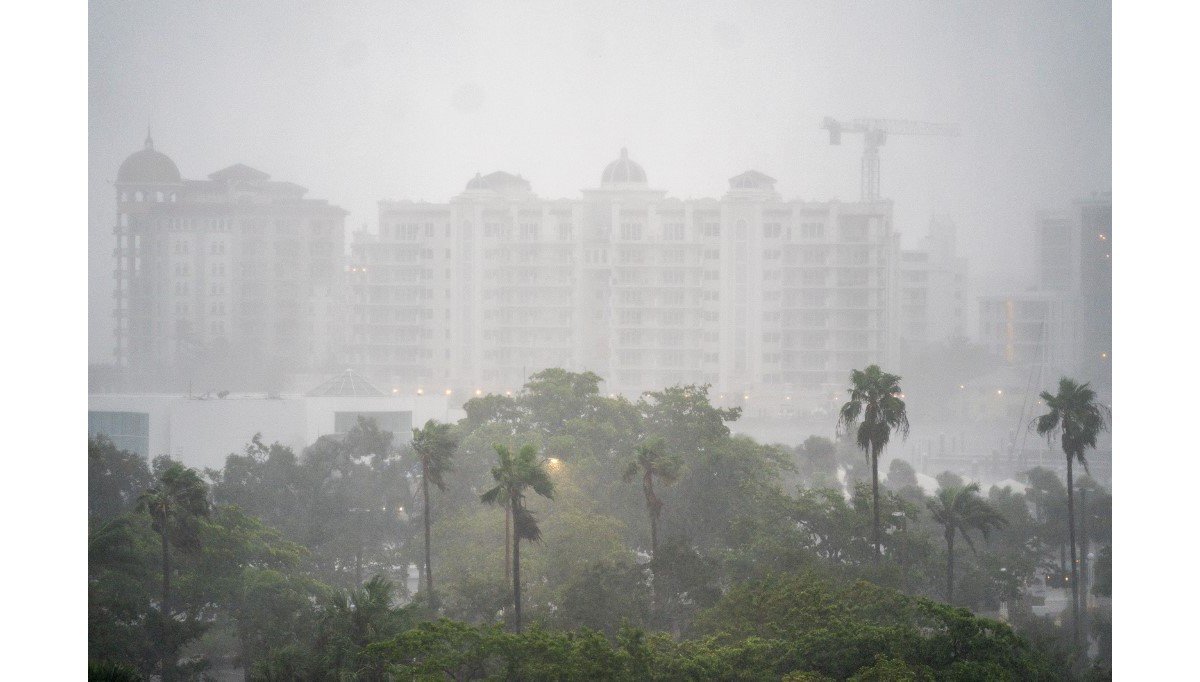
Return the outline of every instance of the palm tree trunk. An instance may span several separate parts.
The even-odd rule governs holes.
[[[430,510],[430,500],[427,469],[427,464],[422,462],[422,483],[424,502],[424,528],[425,562],[425,577],[430,604],[434,604],[434,588],[431,564],[431,533]]]
[[[1087,526],[1088,513],[1086,487],[1080,486],[1080,505],[1081,509],[1080,520],[1079,584],[1078,588],[1081,592],[1082,605],[1081,609],[1082,621],[1080,628],[1086,645],[1089,631],[1088,624],[1089,617],[1088,604],[1088,575],[1089,569],[1088,562],[1089,540]]]
[[[513,569],[512,573],[513,583],[514,603],[515,625],[515,631],[520,633],[522,624],[521,595],[519,550],[520,546],[520,537],[518,533],[514,532],[512,545],[513,553]],[[518,504],[515,499],[512,504]]]
[[[657,557],[658,543],[658,532],[657,528],[658,510],[654,504],[655,496],[653,490],[653,481],[651,475],[648,471],[644,477],[643,482],[650,522],[651,538],[651,574],[650,595],[651,599],[650,612],[651,623],[655,622],[659,616],[658,587],[655,572],[655,562]]]
[[[657,525],[658,511],[655,507],[654,502],[655,497],[653,487],[653,481],[650,473],[646,473],[643,481],[648,510],[650,518],[651,534],[651,557],[652,561],[657,558],[658,540]]]
[[[1078,579],[1078,567],[1076,561],[1076,543],[1074,517],[1073,470],[1072,456],[1068,455],[1067,462],[1068,525],[1069,529],[1070,560],[1071,572],[1072,604],[1073,613],[1072,632],[1074,647],[1079,648],[1079,602]]]
[[[504,549],[505,555],[504,560],[505,582],[511,581],[511,527],[512,515],[511,508],[506,506],[505,511],[505,538]]]
[[[948,549],[947,562],[947,604],[953,604],[954,570],[954,536],[952,530],[945,534]]]
[[[878,453],[872,448],[871,458],[872,474],[873,528],[873,538],[875,550],[875,562],[877,566],[881,558],[880,538],[879,494],[878,489]]]
[[[166,513],[160,517],[161,537],[162,569],[163,580],[162,585],[161,624],[161,647],[160,664],[163,682],[168,682],[173,679],[173,664],[171,660],[171,647],[170,642],[171,634],[170,623],[171,619],[170,596],[170,569],[169,546],[169,534]]]

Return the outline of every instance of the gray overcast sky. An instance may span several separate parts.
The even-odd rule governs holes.
[[[239,161],[310,188],[310,195],[348,208],[347,228],[375,227],[378,199],[446,201],[477,171],[507,170],[525,175],[542,197],[576,197],[624,147],[645,167],[651,184],[680,197],[720,196],[730,177],[750,167],[775,176],[784,198],[857,199],[861,139],[849,135],[835,148],[818,126],[823,116],[897,118],[960,124],[961,138],[892,138],[882,151],[882,193],[895,201],[895,223],[909,246],[924,233],[931,213],[948,214],[959,226],[962,249],[983,286],[1021,285],[1031,276],[1031,219],[1038,208],[1066,208],[1072,199],[1111,187],[1111,8],[1107,2],[905,2],[611,3],[247,2],[91,2],[89,57],[90,359],[103,362],[111,357],[112,180],[121,161],[141,146],[149,119],[157,145],[192,179]]]

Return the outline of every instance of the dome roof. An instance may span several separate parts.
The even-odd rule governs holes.
[[[603,171],[601,186],[613,184],[640,184],[645,185],[647,181],[645,172],[642,166],[630,159],[626,148],[622,148],[620,158],[609,164]]]
[[[531,183],[520,175],[516,175],[502,171],[496,171],[485,176],[478,173],[466,184],[466,191],[493,191],[503,194],[517,194],[531,192]]]
[[[144,148],[128,157],[120,166],[117,176],[117,182],[129,183],[176,184],[181,182],[181,176],[177,167],[173,161],[164,154],[155,150],[152,138],[148,133]]]

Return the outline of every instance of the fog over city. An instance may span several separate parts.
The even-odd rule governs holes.
[[[92,5],[89,69],[90,359],[99,363],[111,359],[111,224],[116,168],[139,147],[151,122],[157,143],[187,177],[198,178],[237,162],[302,185],[348,210],[347,229],[377,228],[379,199],[449,200],[474,173],[502,169],[526,176],[542,198],[578,197],[623,145],[645,166],[651,185],[680,198],[720,196],[728,178],[750,167],[774,176],[784,199],[857,199],[861,137],[833,147],[819,126],[823,117],[902,119],[959,124],[959,138],[893,138],[882,150],[882,194],[895,201],[895,225],[909,246],[923,234],[931,213],[950,215],[959,226],[962,249],[979,281],[1021,285],[1032,283],[1032,214],[1111,186],[1110,11],[1106,3],[637,3],[281,3],[105,2]]]
[[[1047,679],[1112,678],[1113,327],[1112,12],[1107,2],[213,2],[112,0],[88,7],[89,677],[93,679]]]

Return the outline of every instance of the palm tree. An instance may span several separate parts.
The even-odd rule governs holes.
[[[452,425],[438,422],[430,419],[422,429],[413,429],[412,445],[421,465],[424,514],[425,577],[431,605],[435,605],[434,587],[431,563],[431,523],[429,483],[433,482],[440,490],[445,491],[443,474],[450,469],[450,461],[457,446],[457,441],[452,432]]]
[[[515,621],[515,630],[520,632],[521,624],[520,544],[522,539],[533,541],[540,541],[541,533],[533,514],[525,508],[525,489],[532,488],[535,493],[552,500],[555,489],[542,460],[538,459],[534,445],[526,445],[514,456],[506,446],[494,445],[499,461],[498,465],[492,468],[492,475],[497,485],[481,495],[481,503],[507,505],[512,514],[513,524],[512,553],[512,573]]]
[[[137,504],[138,511],[148,513],[152,519],[152,527],[161,537],[162,594],[160,613],[161,638],[160,661],[163,680],[171,680],[174,674],[173,648],[170,643],[169,623],[173,620],[170,602],[171,571],[169,545],[174,544],[188,546],[195,544],[196,529],[194,524],[195,518],[208,515],[209,507],[207,495],[207,487],[196,471],[176,462],[172,462],[159,473],[153,485],[139,496]]]
[[[1073,643],[1079,646],[1079,601],[1078,574],[1074,513],[1073,463],[1077,459],[1087,469],[1085,453],[1088,448],[1095,448],[1098,434],[1107,428],[1108,408],[1096,401],[1096,395],[1088,383],[1079,384],[1070,378],[1061,377],[1057,395],[1052,395],[1046,390],[1039,395],[1049,409],[1047,413],[1036,418],[1034,424],[1039,435],[1045,435],[1050,443],[1057,435],[1066,458],[1067,470],[1068,533],[1069,537],[1073,616]]]
[[[900,397],[899,376],[883,372],[878,365],[872,365],[863,370],[853,370],[851,377],[850,399],[840,409],[837,429],[839,434],[847,434],[857,425],[856,442],[871,462],[872,476],[873,536],[876,564],[881,556],[878,481],[878,457],[889,442],[892,430],[899,430],[905,438],[909,432],[909,423],[904,402]]]
[[[940,488],[934,498],[927,503],[933,519],[942,526],[948,550],[947,563],[947,603],[953,603],[954,571],[954,537],[960,534],[974,553],[975,548],[969,533],[973,530],[980,532],[986,540],[992,529],[1005,525],[1007,520],[979,496],[980,487],[977,482],[964,486],[949,486]]]
[[[659,437],[636,447],[637,458],[630,462],[623,476],[624,482],[630,482],[640,473],[648,512],[650,517],[652,560],[657,557],[658,547],[658,523],[663,505],[662,500],[655,494],[654,487],[655,476],[664,485],[672,485],[677,479],[682,461],[676,456],[665,453],[665,441]]]

